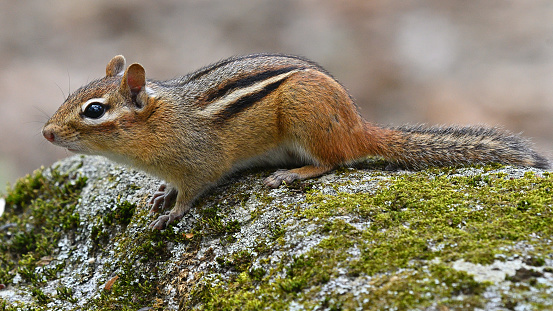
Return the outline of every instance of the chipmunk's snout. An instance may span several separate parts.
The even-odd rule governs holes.
[[[46,140],[50,141],[48,142],[53,142],[56,140],[56,136],[52,127],[47,126],[42,129],[42,133]]]

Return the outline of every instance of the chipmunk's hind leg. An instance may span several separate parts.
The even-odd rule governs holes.
[[[320,176],[340,165],[351,163],[371,153],[367,146],[366,122],[361,119],[351,99],[344,88],[330,76],[317,70],[304,70],[289,77],[279,89],[282,91],[278,100],[280,115],[287,116],[278,120],[280,132],[284,142],[301,162],[309,165],[289,170],[280,170],[264,180],[264,184],[269,187],[276,188],[284,182],[289,183],[294,181]]]
[[[311,178],[319,176],[333,169],[333,167],[325,166],[320,166],[308,165],[306,166],[289,170],[279,170],[274,173],[268,177],[264,181],[264,185],[271,188],[275,188],[279,187],[283,183],[289,184],[297,180],[302,180]]]

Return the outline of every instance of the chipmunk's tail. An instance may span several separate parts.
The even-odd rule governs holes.
[[[437,126],[427,127],[419,125],[415,126],[405,126],[389,128],[395,138],[381,150],[381,155],[387,159],[409,168],[421,168],[431,166],[450,166],[470,164],[498,163],[547,169],[552,167],[549,160],[535,152],[532,148],[530,142],[517,135],[499,129],[476,126],[461,127],[457,126]]]

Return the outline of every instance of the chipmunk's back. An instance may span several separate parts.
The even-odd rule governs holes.
[[[268,78],[294,70],[311,68],[324,73],[330,77],[329,73],[316,63],[307,59],[298,56],[279,54],[270,54],[262,53],[228,58],[202,68],[186,75],[172,79],[163,81],[155,81],[155,83],[161,87],[169,88],[173,91],[180,90],[199,98],[207,90],[212,90],[213,93],[217,92],[220,96],[231,89],[241,88],[250,85]]]

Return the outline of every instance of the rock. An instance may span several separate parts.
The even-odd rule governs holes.
[[[148,215],[147,199],[162,182],[139,172],[119,166],[101,157],[73,156],[22,179],[11,188],[5,198],[5,212],[0,218],[0,283],[7,287],[0,290],[0,305],[6,310],[26,309],[43,310],[176,310],[185,309],[360,310],[402,309],[445,310],[449,309],[522,310],[553,308],[552,194],[553,174],[542,170],[496,166],[430,169],[418,172],[381,170],[382,163],[372,160],[355,168],[343,168],[322,177],[274,189],[262,188],[262,181],[271,171],[248,171],[230,177],[200,198],[193,209],[179,222],[162,231],[151,230],[147,226],[157,215]]]

